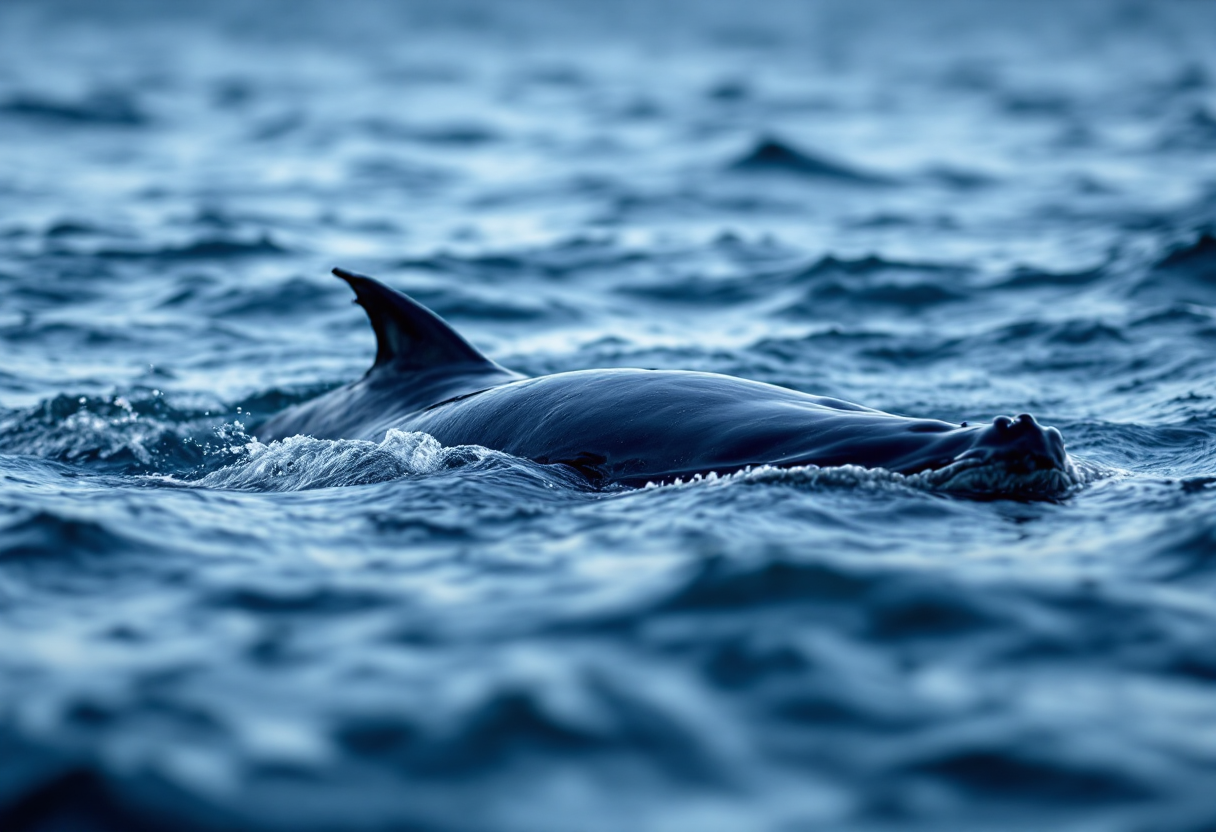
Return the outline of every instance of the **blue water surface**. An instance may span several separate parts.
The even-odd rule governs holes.
[[[161,3],[9,0],[0,5],[0,827],[4,832],[289,831],[631,832],[865,830],[1210,832],[1216,825],[1216,11],[1212,2],[563,0]],[[499,363],[530,375],[595,367],[683,368],[732,374],[913,416],[975,421],[1027,411],[1060,428],[1089,482],[1061,502],[958,499],[888,473],[850,469],[763,470],[652,489],[600,491],[573,474],[477,447],[445,448],[423,434],[393,434],[381,444],[300,437],[265,446],[254,439],[258,419],[357,377],[371,363],[373,336],[332,265],[371,273],[434,308]]]

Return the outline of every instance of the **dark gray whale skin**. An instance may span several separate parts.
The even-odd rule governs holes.
[[[253,431],[262,442],[303,434],[318,438],[381,440],[390,429],[427,432],[445,446],[478,445],[542,463],[570,465],[594,482],[633,485],[670,482],[712,472],[724,474],[755,466],[854,465],[912,475],[956,465],[998,465],[1014,475],[1071,468],[1059,431],[1042,427],[1030,416],[999,417],[990,424],[970,426],[897,416],[836,399],[815,396],[759,382],[711,373],[630,369],[585,370],[526,379],[486,359],[437,316],[412,300],[370,278],[335,268],[334,273],[349,283],[375,328],[378,343],[376,363],[361,379],[276,415]]]

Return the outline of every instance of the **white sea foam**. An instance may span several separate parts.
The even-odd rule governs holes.
[[[383,482],[408,476],[426,474],[461,466],[481,459],[494,452],[475,446],[459,446],[446,448],[427,433],[390,430],[381,443],[361,440],[332,440],[298,436],[265,444],[252,440],[244,446],[246,456],[238,462],[207,474],[196,483],[205,487],[266,491],[292,491]]]
[[[1058,499],[1070,495],[1085,484],[1114,475],[1119,472],[1084,461],[1070,458],[1066,469],[1016,474],[1000,463],[965,460],[937,470],[911,475],[905,475],[883,469],[849,465],[826,467],[810,465],[784,468],[764,465],[725,475],[711,473],[677,481],[667,486],[649,483],[647,488],[681,486],[702,483],[721,485],[740,483],[756,484],[779,483],[815,488],[852,488],[876,490],[916,490],[955,494],[963,496],[1006,497],[1017,499]]]

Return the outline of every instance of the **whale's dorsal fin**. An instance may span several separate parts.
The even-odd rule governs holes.
[[[377,338],[377,353],[372,369],[389,368],[396,371],[414,371],[454,365],[483,365],[494,368],[498,367],[478,351],[436,314],[407,296],[373,279],[334,267],[333,274],[347,282],[356,294],[356,302],[366,311]]]

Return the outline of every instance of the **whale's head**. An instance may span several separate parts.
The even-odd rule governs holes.
[[[1003,415],[995,418],[990,425],[974,428],[970,434],[970,446],[960,453],[947,465],[929,474],[934,486],[939,489],[984,495],[1047,499],[1065,496],[1081,482],[1078,470],[1066,452],[1063,437],[1057,428],[1041,426],[1031,414],[1022,414],[1012,418]]]

